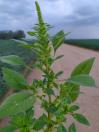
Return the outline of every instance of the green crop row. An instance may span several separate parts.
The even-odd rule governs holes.
[[[68,43],[66,44],[77,46],[86,48],[94,50],[99,50],[99,39],[69,39],[64,41],[66,42],[64,43]]]

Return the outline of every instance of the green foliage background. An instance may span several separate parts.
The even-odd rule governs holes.
[[[36,57],[35,59],[35,54],[28,49],[26,49],[20,46],[18,42],[16,42],[13,40],[0,40],[0,56],[11,55],[11,54],[16,55],[17,55],[21,56],[26,63],[27,64],[31,63],[31,61],[35,61]],[[14,67],[10,66],[11,65],[5,64],[0,62],[0,96],[3,96],[4,92],[5,94],[8,88],[3,78],[2,71],[2,67],[10,67],[18,71],[22,72],[24,69],[24,67],[20,66],[16,67],[18,66]]]

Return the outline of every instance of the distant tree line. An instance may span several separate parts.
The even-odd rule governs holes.
[[[0,39],[18,39],[25,38],[25,34],[23,30],[12,31],[10,30],[8,31],[0,31]]]

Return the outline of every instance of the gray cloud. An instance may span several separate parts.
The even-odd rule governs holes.
[[[44,17],[46,21],[47,22],[53,25],[57,26],[57,28],[53,29],[52,32],[54,32],[57,30],[62,29],[60,28],[65,29],[65,31],[73,30],[74,31],[71,35],[71,37],[89,37],[89,38],[93,36],[95,39],[95,37],[99,37],[98,35],[99,27],[98,29],[99,23],[99,14],[98,16],[99,8],[99,0],[94,0],[96,1],[90,0],[66,0],[39,0]],[[34,23],[36,23],[37,19],[34,3],[34,1],[28,0],[16,0],[18,1],[10,0],[0,0],[0,30],[13,29],[13,30],[20,29],[28,30],[33,27]],[[77,31],[81,33],[79,35],[77,32]],[[92,32],[94,31],[95,33],[93,34]]]
[[[32,8],[33,4],[31,5],[28,0],[19,0],[21,1],[7,0],[5,1],[1,0],[0,3],[0,28],[1,30],[5,29],[3,30],[8,29],[13,29],[13,30],[22,28],[23,29],[28,28],[33,25],[33,20],[34,22],[33,17],[34,8],[33,6]]]

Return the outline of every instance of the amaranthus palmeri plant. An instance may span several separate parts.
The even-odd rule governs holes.
[[[32,51],[36,54],[36,61],[34,65],[37,68],[42,71],[42,79],[37,80],[33,80],[31,84],[30,85],[24,77],[24,76],[10,68],[4,68],[2,69],[4,78],[7,84],[12,88],[18,91],[16,92],[15,92],[10,96],[1,104],[0,109],[0,119],[4,118],[9,117],[10,119],[9,123],[3,128],[0,128],[0,132],[36,132],[42,131],[43,132],[76,132],[77,130],[75,123],[75,121],[76,121],[85,125],[90,125],[89,121],[87,120],[85,116],[79,113],[79,109],[80,109],[79,105],[75,103],[75,102],[80,94],[80,85],[83,86],[95,87],[95,82],[93,78],[89,75],[89,73],[91,69],[95,58],[91,58],[86,60],[78,65],[77,66],[72,72],[70,76],[70,77],[65,79],[63,83],[58,81],[60,75],[63,74],[63,70],[56,73],[52,68],[53,63],[62,58],[64,56],[62,55],[56,56],[56,52],[59,47],[63,44],[65,37],[68,33],[65,34],[62,30],[60,31],[52,37],[48,34],[48,30],[52,27],[51,26],[44,22],[38,2],[36,1],[35,3],[38,16],[38,22],[35,26],[33,31],[29,31],[28,34],[34,38],[35,36],[35,42],[31,44],[28,44],[28,43],[24,41],[20,41],[20,45],[31,50]],[[19,56],[15,55],[10,55],[8,56],[1,56],[0,59],[1,62],[6,63],[13,66],[17,66],[21,65],[30,70],[32,68],[28,66],[27,67],[25,63]],[[36,102],[39,102],[40,106],[42,110],[40,117],[36,117],[35,112],[38,110],[34,107]],[[71,123],[72,124],[68,124],[68,115],[72,117],[73,119]]]

